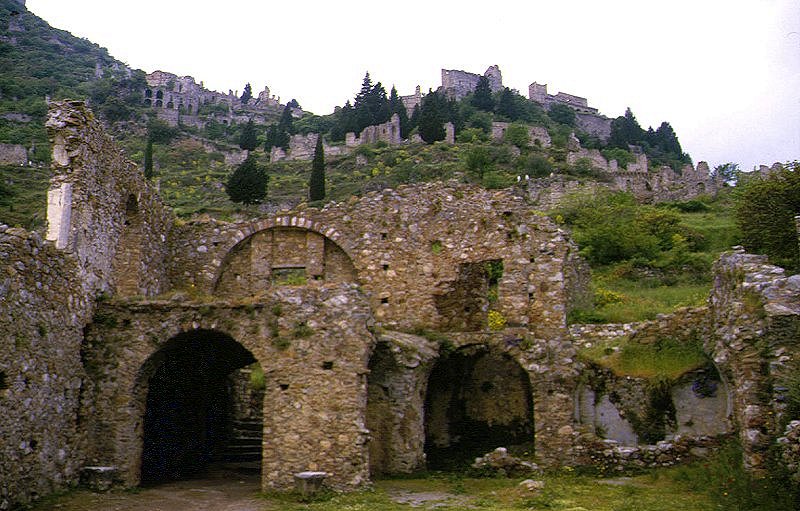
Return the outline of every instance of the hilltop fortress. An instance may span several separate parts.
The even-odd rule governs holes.
[[[0,281],[0,396],[4,417],[0,424],[0,506],[4,509],[77,483],[130,486],[194,474],[211,462],[227,459],[226,450],[243,421],[257,430],[255,459],[265,489],[289,489],[294,473],[306,470],[327,472],[326,484],[343,490],[363,487],[373,474],[402,473],[436,465],[456,453],[481,453],[499,446],[524,445],[542,465],[661,466],[703,457],[729,435],[737,435],[743,446],[746,466],[758,473],[775,451],[790,470],[796,470],[800,420],[783,427],[786,388],[779,384],[798,355],[796,333],[800,327],[800,277],[788,277],[762,257],[731,251],[718,260],[708,305],[633,325],[566,325],[567,312],[586,299],[587,272],[567,234],[518,195],[449,182],[389,188],[319,209],[303,207],[234,224],[209,219],[178,223],[136,166],[125,158],[83,102],[52,102],[47,126],[53,145],[47,236],[0,225],[0,253],[6,263]],[[578,359],[577,349],[622,336],[643,344],[666,338],[701,341],[709,363],[671,383],[667,396],[672,412],[655,410],[645,381],[615,375]],[[664,428],[653,433],[632,418],[670,413]],[[246,373],[261,369],[264,386],[250,387]]]

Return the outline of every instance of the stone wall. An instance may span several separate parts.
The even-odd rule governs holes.
[[[442,81],[441,90],[449,97],[458,100],[473,92],[479,81],[481,75],[459,70],[451,70],[441,69]],[[484,74],[489,81],[490,88],[494,93],[503,90],[502,76],[498,66],[494,65],[489,67]]]
[[[171,213],[165,208],[136,165],[125,158],[83,102],[52,102],[46,126],[53,143],[52,177],[48,194],[48,222],[47,239],[53,241],[57,248],[66,250],[76,258],[81,269],[84,288],[92,295],[117,290],[129,294],[155,295],[167,287],[165,267],[165,244],[172,221]]]
[[[173,240],[172,255],[174,262],[171,279],[211,293],[223,271],[227,255],[236,245],[258,232],[278,227],[294,227],[319,233],[341,248],[352,261],[358,280],[369,296],[376,319],[390,328],[412,328],[420,324],[438,328],[448,323],[447,313],[437,307],[437,301],[449,293],[458,293],[459,272],[463,265],[503,260],[503,275],[498,284],[498,300],[494,306],[511,325],[528,325],[536,331],[561,330],[565,323],[566,299],[574,291],[566,288],[565,274],[576,261],[573,257],[575,248],[549,219],[532,213],[521,199],[502,191],[490,191],[454,183],[432,183],[373,192],[361,199],[327,206],[321,210],[307,209],[288,215],[242,224],[226,224],[218,222],[190,223],[178,229]],[[487,314],[484,309],[470,314]]]
[[[699,162],[696,168],[691,165],[684,166],[679,173],[665,166],[657,170],[649,170],[647,156],[642,154],[637,155],[637,161],[629,164],[627,169],[618,168],[616,160],[607,161],[599,151],[582,149],[578,147],[567,154],[567,163],[574,164],[582,159],[588,160],[594,168],[601,172],[602,180],[584,180],[562,175],[554,175],[544,178],[538,178],[522,183],[528,196],[529,201],[542,209],[551,209],[559,205],[566,195],[578,193],[592,193],[604,189],[631,192],[640,202],[651,203],[674,201],[684,201],[706,195],[715,196],[724,185],[724,182],[711,176],[706,162]]]
[[[705,348],[712,356],[721,373],[732,383],[733,411],[744,450],[745,466],[758,472],[764,470],[769,450],[776,438],[783,433],[782,424],[798,417],[785,417],[787,381],[796,375],[798,360],[797,340],[800,336],[800,275],[786,277],[783,269],[767,264],[766,256],[750,255],[738,250],[723,254],[714,266],[714,284],[710,300],[711,318],[714,335],[708,338]]]
[[[28,162],[28,158],[27,151],[24,146],[17,144],[10,144],[0,143],[0,164],[5,165],[26,165]]]
[[[76,483],[83,460],[84,432],[76,419],[83,386],[83,373],[80,355],[83,327],[90,319],[91,301],[83,291],[78,265],[73,259],[40,238],[38,234],[0,226],[0,333],[0,407],[2,414],[0,427],[0,509],[8,509],[13,503],[23,503]]]
[[[91,368],[82,415],[85,429],[94,441],[88,454],[90,463],[117,466],[121,479],[128,485],[138,484],[143,437],[142,424],[149,378],[166,346],[175,342],[192,343],[205,332],[216,332],[232,339],[252,354],[265,372],[264,426],[262,474],[264,488],[290,488],[293,483],[292,473],[306,470],[325,471],[332,475],[328,480],[333,487],[352,490],[368,481],[367,429],[364,422],[367,394],[367,365],[374,341],[367,329],[369,312],[363,297],[353,285],[343,284],[308,288],[285,286],[273,288],[258,299],[244,302],[226,301],[111,301],[100,306],[95,322],[87,332],[87,367]]]

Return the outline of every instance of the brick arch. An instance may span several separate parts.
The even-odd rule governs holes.
[[[355,251],[354,244],[334,227],[314,220],[305,216],[295,215],[280,215],[274,217],[253,222],[245,226],[240,226],[220,249],[221,256],[211,261],[211,268],[214,275],[212,289],[217,288],[224,269],[235,249],[243,242],[264,231],[277,228],[296,228],[316,233],[331,241],[342,250],[352,264],[357,274],[361,272],[361,266],[353,255]]]

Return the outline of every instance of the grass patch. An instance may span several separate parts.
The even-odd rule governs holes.
[[[672,313],[676,308],[690,306],[695,307],[704,305],[710,291],[710,283],[681,283],[670,286],[664,285],[645,285],[640,281],[615,278],[605,275],[602,271],[593,273],[594,307],[570,312],[569,323],[628,323],[655,319],[658,314]]]
[[[620,338],[606,343],[599,343],[591,347],[579,350],[579,356],[583,359],[608,369],[618,376],[628,376],[657,381],[667,379],[674,380],[687,373],[703,366],[708,362],[699,342],[683,342],[670,338],[662,338],[651,344],[642,344],[630,341],[626,338]]]

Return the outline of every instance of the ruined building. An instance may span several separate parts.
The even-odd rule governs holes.
[[[280,104],[280,98],[271,94],[268,86],[255,97],[243,104],[238,96],[231,91],[226,94],[206,89],[201,81],[199,85],[192,76],[179,77],[171,72],[155,71],[146,76],[147,87],[144,91],[143,105],[153,108],[158,117],[174,126],[180,119],[181,124],[203,127],[205,121],[198,118],[201,113],[223,124],[244,123],[251,119],[260,124],[267,124],[268,120],[281,112],[285,106]],[[301,109],[295,109],[292,114],[297,117],[303,116]],[[207,112],[201,112],[204,106]]]
[[[541,464],[606,463],[644,466],[694,458],[733,431],[741,437],[748,466],[760,469],[781,425],[782,388],[772,383],[795,357],[800,313],[800,282],[755,256],[732,252],[719,261],[709,307],[687,310],[641,325],[566,325],[567,311],[586,297],[586,271],[568,235],[513,194],[454,183],[435,183],[388,189],[319,209],[305,208],[237,223],[208,220],[177,222],[137,167],[127,160],[82,102],[53,102],[47,124],[53,147],[47,238],[19,229],[0,227],[3,266],[0,278],[0,368],[0,509],[62,489],[102,466],[115,484],[126,486],[192,475],[223,455],[240,418],[254,424],[263,489],[288,489],[295,471],[327,471],[326,485],[341,489],[361,488],[373,474],[403,473],[503,446],[525,445]],[[635,380],[603,375],[576,357],[578,347],[623,334],[645,343],[661,335],[687,336],[700,335],[712,364],[669,389],[678,420],[655,437],[638,429],[626,417],[648,405]],[[248,394],[237,375],[260,368],[264,376],[260,394]]]
[[[460,70],[449,70],[441,69],[442,81],[441,90],[448,98],[459,100],[474,91],[480,78],[480,75]],[[489,67],[483,75],[487,78],[492,92],[500,92],[503,88],[502,75],[498,66],[494,65]]]

